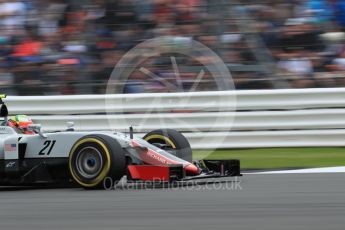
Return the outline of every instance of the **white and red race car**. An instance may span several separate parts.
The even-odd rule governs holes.
[[[0,95],[0,116],[2,120],[0,128],[0,185],[13,185],[67,182],[72,181],[85,188],[101,188],[107,178],[115,182],[126,176],[131,181],[160,181],[165,182],[191,180],[203,178],[235,176],[240,176],[240,164],[238,160],[205,160],[192,163],[192,150],[188,141],[180,132],[170,129],[162,129],[153,131],[140,138],[133,138],[133,131],[131,127],[129,134],[116,132],[95,131],[81,132],[70,129],[56,132],[42,133],[40,125],[29,125],[31,133],[27,134],[20,133],[12,127],[7,126],[8,109],[3,101],[6,95]]]

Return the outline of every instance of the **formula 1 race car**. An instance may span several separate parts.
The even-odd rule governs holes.
[[[42,132],[40,125],[32,124],[28,126],[29,133],[21,133],[13,127],[8,126],[8,110],[2,99],[7,96],[0,95],[0,139],[0,185],[7,185],[48,184],[62,182],[73,182],[85,188],[102,188],[104,181],[108,178],[115,182],[119,181],[122,177],[127,176],[128,180],[135,181],[161,181],[166,182],[191,180],[203,178],[240,176],[240,164],[238,160],[205,160],[192,163],[192,152],[189,142],[180,132],[170,129],[155,130],[147,134],[142,138],[133,138],[133,128],[130,128],[129,134],[116,132],[98,131],[80,132],[70,128],[64,131],[51,132],[47,133]]]

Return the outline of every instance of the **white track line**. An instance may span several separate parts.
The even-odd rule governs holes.
[[[303,169],[293,170],[289,170],[271,171],[262,172],[244,173],[247,174],[298,174],[317,173],[345,173],[345,166],[341,166],[343,167],[331,167],[317,168]]]

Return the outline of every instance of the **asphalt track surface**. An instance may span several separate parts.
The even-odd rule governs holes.
[[[232,183],[215,186],[209,185],[168,189],[153,189],[139,190],[129,189],[106,191],[86,191],[78,188],[50,189],[36,189],[26,188],[18,189],[0,188],[0,229],[50,229],[149,229],[222,229],[266,230],[303,229],[322,230],[345,229],[345,173],[331,173],[329,174],[292,174],[270,175],[245,175],[237,186]]]

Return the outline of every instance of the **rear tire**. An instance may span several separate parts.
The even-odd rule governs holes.
[[[152,144],[158,147],[162,144],[166,146],[171,149],[163,149],[176,156],[177,157],[189,162],[192,162],[192,150],[190,144],[184,135],[178,131],[177,131],[173,129],[157,129],[159,130],[154,130],[145,135],[143,139]]]
[[[102,188],[105,180],[111,179],[114,185],[125,175],[126,164],[125,161],[125,156],[122,148],[118,142],[109,136],[103,135],[88,135],[78,140],[72,148],[69,157],[69,171],[74,182],[83,187],[88,189],[97,188]]]

